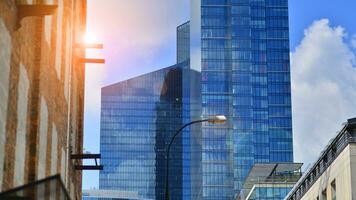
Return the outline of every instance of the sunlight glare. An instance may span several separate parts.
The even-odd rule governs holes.
[[[92,32],[86,32],[84,36],[84,42],[88,44],[94,43],[97,42],[97,38],[95,34]]]

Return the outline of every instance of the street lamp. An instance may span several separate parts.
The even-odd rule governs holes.
[[[214,124],[224,124],[227,120],[227,118],[223,115],[217,115],[213,116],[203,119],[190,122],[182,126],[173,136],[168,146],[166,153],[166,175],[165,194],[165,199],[168,200],[169,200],[169,186],[168,182],[169,176],[169,158],[170,148],[175,138],[184,128],[193,124],[198,123],[206,122]]]

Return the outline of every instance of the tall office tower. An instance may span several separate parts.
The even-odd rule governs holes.
[[[105,166],[99,177],[99,190],[117,190],[136,194],[142,199],[164,199],[166,171],[166,148],[174,133],[184,124],[200,117],[200,73],[190,69],[189,62],[189,22],[177,27],[177,58],[178,64],[102,88],[101,136],[100,149],[102,156],[101,163]],[[201,156],[200,133],[200,126],[193,126],[186,129],[175,140],[170,151],[170,169],[169,182],[171,199],[190,199],[201,187],[200,160]]]
[[[189,22],[187,22],[177,27],[177,61],[182,67],[182,79],[185,84],[182,87],[182,113],[183,111],[182,125],[186,123],[190,122],[191,118],[190,113],[190,100],[189,96],[190,92],[190,84],[186,84],[190,81],[189,72],[189,48],[190,50],[189,41]],[[184,145],[182,149],[182,172],[183,170],[182,179],[182,198],[180,199],[185,199],[191,195],[191,166],[190,168],[191,162],[190,158],[191,154],[190,144],[191,140],[190,127],[186,127],[182,132],[182,145]]]
[[[285,162],[293,162],[290,75],[289,48],[288,0],[191,0],[191,19],[190,23],[191,35],[191,56],[190,60],[191,68],[201,70],[202,76],[202,112],[203,116],[218,114],[223,114],[227,116],[230,122],[224,128],[207,125],[202,125],[202,147],[203,199],[231,199],[239,193],[246,177],[254,163]]]
[[[183,83],[182,87],[183,93],[182,99],[183,107],[183,124],[186,124],[190,122],[201,118],[201,73],[190,68],[190,22],[187,22],[177,27],[177,63],[182,67],[182,77]],[[201,172],[201,124],[196,124],[191,126],[186,127],[182,132],[183,147],[182,151],[183,155],[183,162],[182,166],[183,174],[183,184],[182,199],[197,199],[200,195],[202,179]]]
[[[101,134],[100,149],[102,156],[101,162],[105,167],[100,173],[99,188],[102,190],[117,190],[131,192],[136,192],[140,198],[149,199],[163,199],[164,195],[165,177],[165,149],[167,141],[182,124],[182,108],[181,69],[175,66],[172,66],[134,78],[105,87],[102,90]],[[172,148],[171,154],[170,183],[170,192],[172,196],[176,196],[176,199],[181,198],[182,178],[182,137],[178,136]]]
[[[85,55],[85,49],[78,45],[82,41],[86,26],[86,0],[26,1],[0,0],[0,7],[0,199],[81,199],[81,171],[75,170],[75,166],[82,162],[70,159],[71,154],[82,154],[83,144],[84,85],[85,65],[81,60]]]
[[[189,61],[190,55],[190,25],[189,21],[177,27],[177,63],[180,63]]]

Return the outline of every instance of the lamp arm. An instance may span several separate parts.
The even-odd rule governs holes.
[[[204,120],[199,120],[191,122],[188,123],[183,126],[177,131],[176,132],[173,136],[168,146],[167,151],[168,156],[167,154],[168,158],[169,156],[170,148],[176,137],[182,130],[188,126],[192,125],[192,124],[204,122],[209,120],[207,119],[202,119]]]
[[[169,158],[170,150],[171,146],[175,139],[178,134],[186,127],[196,123],[202,123],[200,122],[210,121],[207,119],[202,119],[204,120],[199,120],[193,121],[188,123],[183,126],[178,130],[176,132],[173,136],[167,148],[166,155],[166,177],[165,194],[165,199],[168,200],[169,200],[169,188],[168,184],[169,166]]]

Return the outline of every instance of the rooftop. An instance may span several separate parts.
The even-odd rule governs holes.
[[[356,143],[356,118],[352,118],[347,120],[340,132],[339,132],[335,138],[331,139],[329,143],[321,153],[319,158],[313,165],[308,172],[305,173],[288,195],[285,199],[292,200],[300,200],[303,196],[310,188],[314,183],[324,172],[331,164],[344,149],[348,145],[351,143]]]

